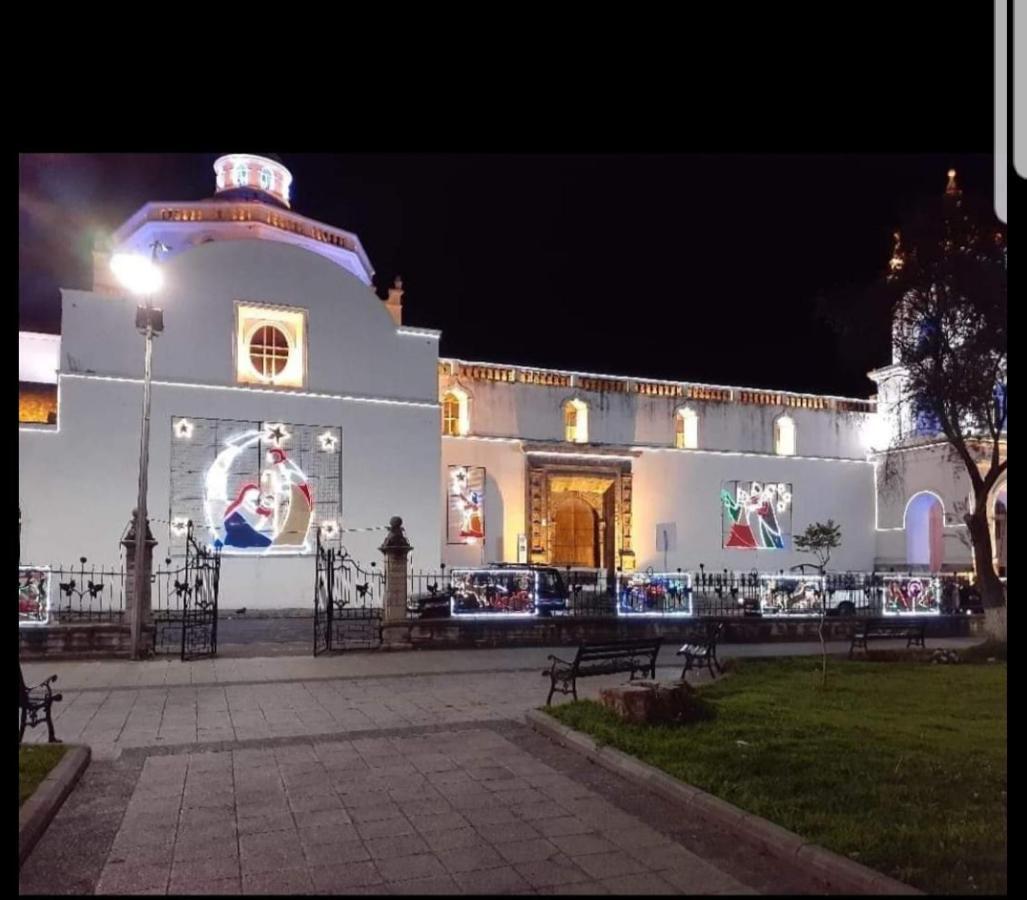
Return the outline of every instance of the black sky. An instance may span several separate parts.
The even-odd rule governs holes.
[[[358,233],[372,261],[381,294],[397,272],[406,281],[405,322],[443,330],[443,355],[589,371],[856,395],[872,392],[865,371],[888,360],[887,328],[872,322],[859,346],[841,347],[835,333],[814,313],[817,295],[875,279],[888,259],[891,231],[911,204],[944,188],[946,169],[956,167],[964,188],[991,192],[991,155],[941,154],[930,155],[408,154],[280,154],[294,176],[293,209],[305,215]],[[127,155],[34,154],[21,156],[19,313],[21,329],[59,331],[59,287],[89,287],[92,238],[108,233],[148,200],[195,200],[213,195],[213,154]]]

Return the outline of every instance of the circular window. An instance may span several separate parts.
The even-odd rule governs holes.
[[[249,346],[251,363],[256,371],[261,377],[270,379],[280,374],[286,367],[290,352],[290,348],[288,338],[282,330],[272,325],[264,325],[257,328],[251,337]]]

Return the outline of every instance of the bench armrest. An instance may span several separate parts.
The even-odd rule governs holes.
[[[541,674],[544,676],[552,676],[558,666],[572,667],[574,663],[553,655],[549,655],[547,658],[551,663],[549,667],[543,670]]]

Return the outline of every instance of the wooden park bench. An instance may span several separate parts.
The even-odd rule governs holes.
[[[51,715],[52,704],[62,700],[62,694],[52,692],[51,684],[57,680],[57,675],[51,676],[38,686],[31,688],[27,688],[19,662],[20,702],[20,725],[19,744],[21,743],[26,727],[34,727],[44,720],[47,726],[50,743],[61,743],[55,736],[54,727]]]
[[[554,692],[570,693],[576,701],[576,678],[629,672],[632,681],[637,673],[655,679],[656,661],[662,641],[661,637],[652,639],[585,644],[581,645],[572,661],[549,655],[552,665],[541,673],[551,678],[551,687],[545,704],[549,706]]]
[[[716,665],[717,671],[722,674],[723,670],[716,655],[717,643],[723,631],[724,625],[723,621],[706,624],[705,635],[682,645],[677,652],[677,656],[683,656],[685,661],[682,673],[682,679],[686,678],[686,674],[696,663],[699,669],[705,663],[712,679],[716,677],[712,665]]]
[[[857,624],[853,631],[849,654],[850,659],[858,646],[867,651],[867,641],[871,639],[906,638],[907,642],[907,648],[914,646],[925,647],[924,641],[926,622],[906,622],[882,619],[867,619]]]

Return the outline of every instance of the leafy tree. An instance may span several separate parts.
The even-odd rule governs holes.
[[[826,523],[817,522],[809,525],[803,533],[794,537],[794,545],[797,551],[813,554],[817,560],[819,575],[824,575],[833,550],[841,546],[841,527],[829,518]],[[826,613],[826,591],[821,596],[818,633],[822,650],[822,686],[826,687],[827,667],[826,645],[823,632]]]
[[[896,245],[882,291],[893,312],[893,344],[896,363],[902,367],[902,401],[920,423],[929,423],[944,436],[968,473],[973,491],[973,506],[963,515],[972,544],[978,585],[985,609],[998,610],[1005,606],[1005,591],[995,572],[987,506],[993,489],[1007,468],[1006,437],[1007,316],[1008,312],[1006,228],[996,219],[990,203],[962,196],[951,171],[945,196],[921,209],[896,236]]]
[[[869,325],[891,319],[894,364],[898,367],[898,406],[915,425],[913,433],[944,435],[954,461],[966,469],[972,488],[972,504],[961,510],[971,543],[978,588],[987,613],[989,633],[1004,640],[1005,591],[995,572],[987,506],[994,488],[1007,469],[1007,235],[1005,226],[995,216],[991,198],[965,194],[957,186],[955,172],[950,170],[948,188],[912,212],[896,234],[891,260],[878,281],[855,294],[851,288],[821,299],[821,310],[847,341],[863,343]],[[885,452],[884,473],[892,471],[892,454]],[[909,438],[898,434],[894,449]]]

